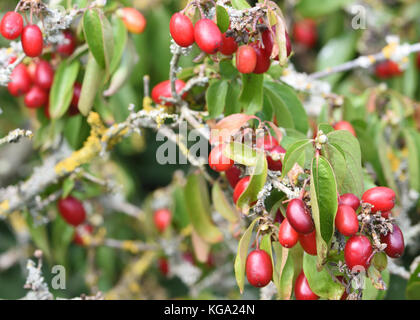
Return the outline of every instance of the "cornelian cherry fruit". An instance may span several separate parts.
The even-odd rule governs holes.
[[[248,74],[253,72],[254,71],[257,64],[257,54],[255,50],[252,46],[248,45],[243,45],[238,48],[236,55],[236,66],[238,71],[244,74]]]
[[[22,47],[25,54],[30,57],[37,57],[41,55],[43,50],[43,38],[42,33],[40,29],[37,25],[28,25],[24,27],[21,38]]]
[[[140,34],[145,30],[147,22],[143,14],[134,8],[128,7],[124,7],[126,8],[119,9],[117,13],[117,14],[121,16],[122,19],[125,26],[129,32],[136,34]]]
[[[36,66],[34,80],[35,84],[45,90],[49,90],[51,87],[53,82],[54,76],[54,71],[50,63],[44,60],[40,60],[37,64]]]
[[[171,222],[172,218],[172,214],[170,210],[166,209],[159,209],[154,212],[154,221],[155,225],[159,232],[164,232]]]
[[[248,281],[252,286],[260,288],[265,286],[271,281],[273,272],[272,264],[271,259],[269,254],[263,250],[257,249],[250,252],[246,260],[246,274]]]
[[[211,54],[215,54],[219,49],[222,45],[223,39],[222,34],[216,24],[212,20],[204,18],[206,19],[201,19],[195,24],[194,29],[194,37],[195,41],[200,49],[206,53]]]
[[[313,255],[317,255],[316,238],[316,232],[315,230],[310,233],[306,234],[299,234],[299,242],[303,249],[307,254]]]
[[[23,28],[23,20],[22,16],[18,13],[13,11],[8,11],[3,17],[0,23],[0,32],[4,38],[11,40],[13,40],[17,38],[21,35]]]
[[[174,40],[179,46],[183,47],[187,47],[191,46],[194,42],[194,29],[193,25],[191,21],[187,16],[179,12],[174,14],[171,18],[169,27],[171,35]]]
[[[288,204],[286,212],[286,216],[290,224],[298,233],[305,234],[311,233],[315,227],[312,217],[307,207],[304,202],[300,199],[296,198],[291,200]]]
[[[360,199],[355,195],[351,193],[348,193],[341,195],[338,200],[339,204],[346,205],[352,207],[355,211],[359,208],[360,204]]]
[[[155,86],[152,90],[151,94],[153,101],[157,104],[163,104],[167,106],[171,106],[173,104],[169,102],[163,102],[160,97],[164,97],[168,98],[172,97],[170,80],[166,80],[166,81],[161,82]],[[185,82],[181,80],[177,79],[175,83],[176,92],[179,93],[185,86]],[[186,98],[187,93],[185,93],[182,97],[182,98]]]
[[[359,228],[359,225],[357,215],[355,211],[352,207],[345,205],[339,205],[338,208],[335,219],[335,224],[336,228],[342,235],[347,236],[351,236],[356,234]]]
[[[67,30],[62,34],[64,34],[65,42],[58,45],[57,48],[57,52],[66,57],[72,55],[75,50],[76,46],[76,39],[72,32]]]
[[[237,166],[234,165],[224,172],[228,181],[232,188],[235,188],[240,179],[241,171]]]
[[[362,201],[369,204],[373,205],[371,212],[384,211],[389,211],[393,208],[395,204],[395,200],[396,196],[394,191],[387,187],[375,187],[366,191],[362,196]]]
[[[370,265],[370,261],[372,257],[373,249],[370,241],[367,237],[362,235],[353,236],[347,240],[344,251],[344,255],[345,261],[349,269],[353,271],[354,268],[364,268],[364,271],[366,271]],[[354,270],[355,271],[363,271],[361,270]]]
[[[169,263],[167,259],[168,258],[162,257],[161,256],[158,260],[158,267],[163,276],[167,276],[169,273]]]
[[[311,19],[306,19],[296,22],[293,28],[293,37],[295,41],[295,42],[299,43],[308,48],[313,48],[316,43],[318,37],[316,27],[315,21]]]
[[[239,198],[246,189],[248,187],[250,180],[251,176],[247,176],[243,178],[239,180],[239,181],[236,185],[233,192],[233,200],[235,204],[236,204]]]
[[[43,106],[47,103],[48,99],[48,95],[47,92],[40,87],[36,85],[34,85],[25,96],[24,101],[25,105],[29,108],[39,108]]]
[[[25,65],[21,63],[15,67],[11,74],[11,80],[8,84],[8,90],[11,95],[15,96],[19,96],[23,94],[25,94],[30,90],[32,82],[28,71],[26,66]]]
[[[238,44],[237,43],[233,37],[227,37],[225,32],[223,35],[222,33],[222,44],[219,50],[223,55],[229,56],[236,52],[238,48]]]
[[[309,285],[308,281],[303,271],[304,270],[302,270],[296,279],[294,291],[296,299],[299,300],[318,300],[319,298],[311,289]]]
[[[356,133],[353,127],[349,122],[345,121],[339,121],[333,125],[333,128],[336,130],[345,130],[349,132],[354,136],[356,137]]]
[[[73,94],[69,110],[68,112],[70,116],[72,116],[78,114],[79,114],[78,103],[80,98],[82,86],[80,83],[76,82],[74,85],[73,92]]]
[[[220,144],[216,146],[211,150],[211,151],[208,159],[210,168],[211,168],[216,171],[219,172],[227,171],[229,169],[234,165],[234,161],[227,157],[223,154],[223,151],[226,147],[226,145]]]
[[[257,74],[261,74],[266,72],[269,68],[271,63],[270,57],[270,53],[269,52],[264,50],[259,42],[258,42],[250,44],[250,46],[254,49],[257,58],[256,60],[256,64],[253,73]]]
[[[292,227],[289,223],[287,219],[284,219],[282,223],[280,224],[279,229],[278,238],[281,245],[286,248],[291,248],[295,246],[298,241],[299,235]]]
[[[280,171],[282,168],[282,163],[280,158],[280,154],[281,155],[286,153],[286,151],[282,146],[278,145],[276,146],[274,146],[270,151],[271,155],[267,156],[267,160],[268,168],[271,170],[276,171]],[[274,155],[279,158],[276,160],[274,160],[273,157]]]
[[[80,225],[85,221],[86,217],[86,213],[84,208],[81,202],[77,199],[71,196],[58,200],[58,209],[61,215],[66,222],[71,225],[76,226]]]
[[[393,231],[388,233],[386,236],[381,235],[381,243],[385,243],[387,246],[385,249],[385,253],[391,258],[398,258],[402,256],[404,252],[404,238],[400,228],[395,224],[393,224]]]

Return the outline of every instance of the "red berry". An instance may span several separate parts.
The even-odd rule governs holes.
[[[78,104],[80,97],[82,86],[80,83],[76,82],[74,85],[73,94],[69,110],[68,112],[70,116],[72,116],[78,114],[79,114]]]
[[[208,19],[201,19],[195,24],[194,31],[194,37],[197,44],[200,49],[206,53],[210,54],[214,54],[218,51],[222,44],[223,40],[222,34],[216,24],[212,20]]]
[[[120,9],[119,13],[121,16],[124,24],[129,32],[133,33],[138,34],[142,33],[145,30],[147,22],[143,14],[134,8],[127,7],[125,8]]]
[[[360,199],[355,195],[351,193],[347,193],[342,195],[339,197],[339,204],[346,205],[352,207],[355,211],[359,208],[360,204]]]
[[[41,31],[37,25],[28,25],[24,27],[22,34],[21,39],[23,50],[26,55],[30,57],[36,57],[42,55],[43,45],[43,37]]]
[[[279,160],[275,160],[271,157],[273,156],[267,156],[267,160],[268,168],[271,170],[276,171],[280,171],[282,168],[282,163],[280,158],[277,159]],[[281,154],[285,154],[287,152],[286,151],[282,146],[278,145],[279,146],[274,146],[270,151],[271,155],[276,154],[279,158]]]
[[[263,287],[267,285],[271,280],[273,271],[271,259],[270,255],[263,250],[257,249],[250,252],[246,260],[246,274],[248,281],[252,286],[257,287]]]
[[[210,168],[218,172],[226,171],[232,167],[234,163],[234,161],[227,157],[223,154],[223,150],[225,149],[226,145],[220,144],[213,148],[210,153],[208,159]]]
[[[253,47],[249,45],[243,45],[238,48],[236,55],[236,66],[238,71],[244,74],[252,73],[254,70],[257,64],[257,54]]]
[[[227,179],[232,188],[235,188],[240,179],[241,171],[238,167],[234,166],[230,167],[225,173]]]
[[[154,222],[156,227],[161,233],[164,232],[171,222],[172,215],[170,210],[166,209],[159,209],[154,212]]]
[[[278,238],[281,245],[286,248],[291,248],[295,246],[298,241],[299,234],[292,228],[287,219],[284,219],[282,223],[280,224]]]
[[[0,23],[0,31],[3,37],[7,38],[5,39],[13,40],[17,38],[21,35],[23,28],[23,20],[22,16],[18,13],[13,11],[8,11],[3,17]]]
[[[153,101],[157,104],[163,104],[167,106],[171,106],[172,104],[173,103],[166,102],[164,103],[160,98],[160,97],[164,97],[168,98],[172,97],[170,80],[166,80],[166,81],[161,82],[154,87],[151,94]],[[185,86],[185,82],[177,79],[175,83],[176,92],[179,93]],[[186,98],[187,93],[185,93],[182,97],[182,98]]]
[[[81,202],[77,199],[71,196],[65,198],[58,201],[58,209],[64,220],[70,225],[77,226],[81,224],[85,221],[86,217],[86,213],[84,208]]]
[[[164,257],[162,257],[158,259],[158,267],[162,275],[167,276],[169,272],[169,265],[168,260]]]
[[[299,242],[303,249],[307,254],[313,255],[317,255],[316,238],[316,232],[315,230],[308,234],[299,234]]]
[[[275,147],[279,145],[278,141],[277,140],[274,136],[268,135],[263,136],[265,137],[258,137],[256,140],[256,146],[258,149],[262,149],[262,148],[266,151],[272,150]]]
[[[390,211],[383,211],[385,212],[381,212],[381,216],[385,218],[385,219],[389,219],[392,215],[392,212]]]
[[[366,236],[360,235],[358,236],[353,236],[347,240],[344,251],[344,255],[345,261],[349,269],[351,270],[356,266],[364,268],[366,272],[370,264],[371,257],[373,252],[372,246],[369,239]],[[360,270],[354,270],[357,271],[362,271]]]
[[[337,229],[342,235],[347,236],[351,236],[356,234],[359,228],[359,225],[357,215],[355,211],[352,207],[345,205],[339,205],[335,219],[335,225]]]
[[[285,219],[279,208],[276,212],[275,219],[274,217],[274,222],[277,223],[281,224]]]
[[[25,94],[30,90],[32,81],[25,65],[21,63],[15,67],[11,74],[11,80],[8,84],[8,90],[10,94],[14,96],[18,96],[24,94]]]
[[[336,130],[344,130],[349,131],[352,135],[356,137],[356,133],[353,127],[349,122],[345,121],[339,121],[333,125],[333,128]]]
[[[276,27],[274,25],[272,28],[273,32],[272,34],[267,28],[262,34],[262,39],[264,46],[265,49],[269,55],[270,56],[272,52],[274,42],[273,35],[276,31]],[[289,57],[291,53],[292,49],[289,35],[286,30],[285,32],[286,44],[286,51],[287,57]],[[278,55],[273,59],[278,60],[279,60],[279,56]]]
[[[238,48],[238,44],[237,43],[233,37],[227,37],[225,32],[223,35],[222,33],[222,44],[219,50],[223,55],[229,56],[236,52]]]
[[[184,261],[186,261],[193,265],[195,265],[194,257],[192,253],[188,251],[182,254],[182,259],[183,257]]]
[[[83,225],[78,227],[75,231],[73,240],[76,244],[81,246],[85,245],[84,236],[85,235],[91,234],[93,231],[93,226],[89,224],[85,224]]]
[[[393,231],[388,233],[386,236],[381,235],[381,243],[385,243],[387,246],[385,249],[385,253],[391,258],[397,258],[401,257],[404,252],[404,238],[400,228],[395,224],[393,224]]]
[[[68,56],[72,55],[75,49],[76,45],[76,40],[72,32],[70,31],[64,31],[65,43],[59,44],[57,47],[57,52],[64,56],[68,57]]]
[[[248,186],[250,181],[250,176],[247,176],[243,178],[239,180],[239,181],[236,185],[233,192],[233,200],[235,204],[236,204],[238,200],[241,195],[245,190]]]
[[[54,71],[50,63],[44,60],[40,60],[36,66],[34,81],[38,86],[45,90],[49,90],[51,88],[53,81],[54,75]]]
[[[299,300],[318,300],[319,298],[311,289],[308,282],[303,270],[302,270],[296,279],[294,291],[296,299]]]
[[[308,48],[312,48],[316,43],[317,39],[317,33],[315,21],[314,21],[310,19],[303,19],[305,20],[298,21],[294,26],[293,30],[293,34],[294,40],[298,43],[299,43]]]
[[[24,101],[25,105],[29,108],[39,108],[43,106],[47,103],[48,99],[48,95],[47,92],[40,87],[36,85],[35,84],[25,96]]]
[[[376,64],[375,69],[375,73],[378,78],[385,79],[400,75],[402,73],[397,63],[391,60],[387,60]]]
[[[306,234],[310,233],[314,230],[315,226],[310,213],[304,202],[300,199],[296,198],[291,200],[288,204],[286,212],[286,216],[291,226],[299,233]]]
[[[177,44],[182,47],[186,47],[191,46],[194,42],[194,29],[193,25],[191,21],[188,17],[183,14],[178,12],[174,14],[171,18],[170,23],[170,32],[172,37]]]
[[[271,63],[270,57],[270,53],[269,52],[264,50],[259,43],[258,41],[257,43],[253,43],[250,45],[255,51],[257,57],[256,61],[256,65],[253,71],[253,73],[257,74],[261,74],[266,72],[269,68]]]
[[[387,211],[391,210],[394,206],[395,202],[395,196],[396,198],[395,192],[391,189],[387,187],[375,187],[366,191],[362,196],[362,201],[369,204],[373,205],[371,212],[383,211]]]

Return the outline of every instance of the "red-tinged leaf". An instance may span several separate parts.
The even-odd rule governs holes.
[[[221,120],[211,129],[210,140],[210,144],[215,144],[224,142],[229,141],[231,136],[238,132],[240,128],[246,124],[249,120],[254,119],[258,119],[256,116],[243,114],[233,114]]]
[[[281,131],[274,123],[270,121],[266,121],[266,122],[273,130],[275,132],[277,141],[280,143],[282,139],[283,135]]]
[[[206,242],[193,230],[191,235],[191,239],[195,255],[195,256],[199,262],[204,263],[208,260],[208,258],[210,251],[210,245]]]

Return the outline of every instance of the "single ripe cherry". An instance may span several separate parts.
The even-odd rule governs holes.
[[[199,48],[206,53],[210,54],[214,54],[218,51],[222,44],[223,40],[222,34],[216,24],[212,20],[208,19],[201,19],[195,24],[194,31],[194,38]]]
[[[18,96],[24,94],[25,94],[30,90],[31,86],[32,83],[31,78],[25,65],[21,63],[15,67],[11,74],[11,80],[8,84],[8,90],[10,94],[14,96]]]
[[[173,104],[169,102],[163,102],[160,98],[160,97],[164,97],[168,98],[172,97],[170,80],[166,80],[166,81],[161,82],[155,86],[152,90],[151,94],[153,101],[157,104],[163,104],[167,106],[171,106]],[[176,92],[179,93],[185,86],[185,82],[181,80],[177,79],[175,83]],[[185,93],[182,97],[182,98],[186,98],[187,93]]]
[[[375,187],[366,191],[362,196],[362,201],[369,204],[373,205],[371,212],[384,211],[388,211],[393,208],[395,204],[395,200],[396,196],[394,191],[387,187]]]
[[[168,258],[162,257],[158,259],[158,267],[163,276],[167,276],[169,273],[169,263],[167,259]]]
[[[44,60],[40,60],[37,64],[36,67],[34,80],[35,84],[45,90],[49,90],[51,87],[53,82],[54,76],[54,71],[50,63]]]
[[[231,168],[234,164],[234,161],[227,157],[223,154],[223,150],[227,147],[225,146],[227,145],[219,144],[211,150],[210,154],[208,159],[210,168],[211,168],[215,171],[220,172],[226,171]]]
[[[397,63],[391,60],[387,60],[376,64],[375,69],[375,73],[378,78],[383,79],[387,79],[402,74],[402,73]]]
[[[280,171],[282,168],[282,163],[280,157],[281,155],[286,153],[286,151],[282,146],[278,145],[276,146],[274,146],[270,151],[271,155],[267,156],[267,160],[268,168],[271,170],[276,171]],[[272,158],[274,157],[275,159]]]
[[[303,249],[307,254],[313,255],[317,255],[316,238],[316,232],[315,230],[308,234],[299,234],[299,242]]]
[[[317,300],[320,298],[310,289],[308,281],[303,271],[304,270],[302,270],[296,279],[294,291],[296,299],[299,300]]]
[[[391,258],[398,258],[402,256],[404,252],[404,238],[400,228],[395,224],[393,224],[393,231],[388,233],[386,236],[381,235],[381,243],[385,243],[387,246],[385,249],[385,253]]]
[[[233,192],[233,200],[235,204],[236,204],[238,200],[241,195],[245,190],[248,186],[250,181],[250,176],[247,176],[243,178],[239,180],[239,181],[236,185]]]
[[[81,226],[80,225],[77,229],[76,227],[73,240],[77,245],[83,246],[85,245],[84,236],[92,234],[93,230],[93,226],[89,224],[85,224]]]
[[[243,45],[238,48],[236,55],[236,66],[238,71],[244,74],[248,74],[253,72],[254,71],[257,64],[257,54],[255,50],[252,46],[248,45]]]
[[[344,251],[344,255],[345,261],[349,269],[351,270],[355,267],[364,268],[366,272],[370,264],[373,251],[372,246],[369,239],[366,236],[361,235],[357,236],[353,236],[347,240]],[[362,271],[360,270],[354,270],[357,271]]]
[[[238,47],[238,45],[234,38],[232,37],[227,37],[225,32],[223,35],[222,33],[222,44],[219,50],[223,55],[229,56],[236,52]]]
[[[48,99],[48,95],[47,92],[40,87],[36,85],[34,85],[25,96],[24,101],[25,105],[29,108],[39,108],[43,106],[47,103]]]
[[[226,177],[228,181],[232,188],[235,188],[240,179],[241,171],[237,166],[232,166],[226,171],[225,172]]]
[[[335,219],[335,224],[336,228],[342,235],[347,236],[351,236],[356,234],[359,228],[359,225],[357,215],[355,211],[352,207],[345,205],[339,205],[338,208]]]
[[[179,46],[183,47],[187,47],[191,46],[194,42],[194,29],[193,25],[191,21],[188,17],[183,14],[178,12],[174,14],[171,18],[169,27],[171,35],[174,40]]]
[[[339,121],[333,125],[333,128],[336,130],[345,130],[349,132],[354,136],[356,137],[356,133],[353,127],[349,122],[345,121]]]
[[[271,280],[273,271],[271,259],[269,254],[263,250],[257,249],[250,252],[246,260],[246,274],[248,281],[252,286],[260,288],[266,286]]]
[[[17,38],[21,35],[23,28],[23,20],[22,16],[18,13],[13,11],[8,11],[3,17],[0,23],[0,32],[5,39],[13,40]]]
[[[286,248],[291,248],[295,246],[298,241],[299,234],[295,231],[289,223],[287,219],[284,219],[282,223],[280,224],[279,229],[278,238],[281,245]]]
[[[256,61],[256,65],[253,71],[253,73],[257,74],[261,74],[266,72],[269,68],[271,63],[270,57],[270,53],[267,52],[269,51],[264,50],[259,42],[258,42],[250,44],[250,45],[254,50],[257,57]]]
[[[293,30],[293,34],[294,40],[298,43],[299,43],[308,48],[313,48],[316,43],[318,37],[316,27],[315,21],[310,19],[305,19],[300,21],[299,21],[294,25]]]
[[[30,57],[36,57],[42,55],[43,45],[43,38],[42,33],[40,29],[37,25],[28,25],[24,27],[21,38],[22,47],[25,54]]]
[[[310,233],[314,230],[315,226],[310,213],[304,202],[300,199],[296,198],[291,200],[288,204],[286,212],[286,216],[291,226],[299,233],[306,234]]]
[[[65,198],[58,201],[58,209],[61,215],[66,222],[71,225],[76,226],[80,225],[85,221],[86,217],[86,213],[84,208],[81,202],[77,199],[71,196]]]
[[[78,103],[80,98],[82,86],[80,83],[76,82],[74,85],[73,92],[73,94],[69,110],[68,112],[70,116],[72,116],[78,114],[79,114]]]
[[[127,7],[120,9],[117,13],[118,15],[122,17],[123,22],[128,31],[132,33],[139,34],[140,34],[145,30],[147,22],[143,14],[134,8],[128,7]]]
[[[57,52],[66,57],[72,55],[75,50],[76,46],[76,39],[72,32],[67,30],[63,32],[65,38],[65,42],[58,45],[57,48]]]
[[[360,199],[355,195],[351,193],[347,193],[342,195],[339,197],[339,204],[346,205],[352,207],[355,211],[359,208],[360,204]]]
[[[164,232],[165,230],[169,225],[171,223],[172,215],[171,211],[167,209],[159,209],[154,212],[154,222],[156,227],[160,233]]]

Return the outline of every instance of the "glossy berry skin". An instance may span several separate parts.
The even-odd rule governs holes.
[[[381,243],[384,243],[388,245],[385,249],[385,253],[391,258],[398,258],[402,256],[404,252],[404,238],[400,228],[395,224],[393,224],[393,233],[389,232],[386,236],[381,235]]]
[[[238,48],[236,55],[236,65],[237,69],[240,73],[247,74],[252,73],[254,70],[257,64],[257,54],[253,47],[249,45],[243,45]]]
[[[315,226],[311,216],[304,202],[300,199],[296,198],[291,200],[288,204],[286,212],[286,216],[290,224],[298,233],[305,234],[309,234],[314,230]]]
[[[172,97],[170,80],[166,80],[166,81],[161,82],[155,86],[152,90],[151,94],[153,101],[157,104],[163,104],[167,106],[171,106],[172,104],[168,102],[163,102],[160,98],[161,96],[169,98]],[[175,83],[176,92],[178,93],[185,87],[185,83],[181,80],[177,79]],[[186,95],[186,92],[183,96],[184,99]]]
[[[295,246],[298,241],[299,234],[292,228],[287,219],[284,219],[282,223],[280,224],[279,229],[278,238],[281,245],[286,248],[291,248]]]
[[[5,13],[0,23],[0,32],[4,38],[11,40],[13,40],[17,38],[21,35],[23,28],[23,24],[24,24],[22,16],[19,13],[12,11]]]
[[[355,211],[359,208],[360,204],[360,199],[355,195],[351,193],[347,193],[342,195],[339,197],[339,204],[346,205],[352,207]]]
[[[183,14],[178,12],[174,14],[171,18],[169,27],[171,36],[178,45],[182,47],[187,47],[191,46],[194,42],[194,29],[193,25],[191,21],[188,17]]]
[[[23,50],[26,55],[30,57],[37,57],[42,54],[43,46],[43,37],[41,31],[37,25],[28,25],[24,27],[22,34],[21,39]]]
[[[40,87],[36,85],[35,84],[25,96],[24,101],[25,105],[29,108],[39,108],[43,106],[47,103],[48,99],[48,95],[47,92]]]
[[[393,208],[395,204],[395,200],[396,196],[394,191],[387,187],[375,187],[366,191],[362,196],[362,201],[369,204],[373,205],[371,212],[384,211],[389,211]]]
[[[250,176],[247,176],[239,180],[234,189],[233,196],[233,200],[235,204],[236,204],[238,200],[241,195],[245,190],[248,186],[250,181]]]
[[[313,255],[317,255],[316,238],[316,232],[315,230],[308,234],[299,234],[299,242],[303,249],[307,254]]]
[[[49,90],[51,87],[53,82],[54,76],[54,71],[50,63],[44,60],[40,60],[36,66],[34,80],[35,84],[45,90]]]
[[[223,35],[222,33],[222,44],[219,50],[223,55],[229,56],[236,52],[238,48],[238,44],[237,43],[233,37],[227,37],[225,32]]]
[[[76,82],[74,85],[73,92],[73,94],[69,110],[68,112],[70,116],[72,116],[78,114],[79,114],[78,103],[80,98],[82,86],[80,83]]]
[[[21,64],[17,65],[11,74],[11,80],[8,84],[8,90],[11,95],[15,96],[19,96],[23,94],[25,94],[30,90],[32,82],[26,66],[25,65],[21,63]]]
[[[206,53],[210,54],[214,54],[218,51],[222,44],[223,40],[222,34],[216,24],[212,20],[208,19],[201,19],[194,25],[194,38],[199,48]]]
[[[373,249],[369,239],[366,236],[360,235],[358,236],[353,236],[347,240],[344,251],[344,255],[345,261],[349,269],[351,270],[358,265],[358,268],[364,268],[366,272],[370,264],[370,260],[372,256]]]
[[[75,37],[71,31],[64,31],[64,33],[63,33],[66,40],[66,42],[58,45],[57,48],[57,52],[66,57],[72,55],[75,50],[76,46],[76,41]]]
[[[390,211],[383,211],[385,212],[381,212],[381,216],[385,218],[386,219],[390,219],[388,218],[392,217],[392,212]]]
[[[164,257],[162,257],[158,259],[158,267],[163,276],[167,276],[169,273],[169,264],[168,260]]]
[[[85,224],[83,225],[78,227],[75,231],[73,240],[77,245],[84,246],[85,244],[83,238],[85,234],[92,234],[93,230],[93,226],[89,224]],[[83,230],[80,230],[81,229]]]
[[[235,187],[241,178],[240,179],[241,171],[238,167],[234,166],[230,167],[225,173],[227,179],[232,188],[236,188]]]
[[[356,234],[359,228],[359,225],[357,215],[355,211],[352,207],[345,205],[339,205],[338,208],[335,219],[335,224],[336,228],[342,235],[347,236],[351,236]]]
[[[226,171],[231,168],[234,164],[234,161],[227,157],[222,153],[226,146],[227,145],[219,144],[212,149],[209,155],[208,161],[209,163],[210,168],[214,170],[214,171],[221,172]]]
[[[267,156],[267,160],[268,168],[271,170],[276,171],[280,171],[282,168],[282,163],[280,159],[278,160],[274,160],[271,156]],[[274,146],[270,151],[271,154],[278,154],[279,156],[286,153],[286,151],[282,146],[278,145],[276,146]]]
[[[263,250],[257,249],[250,252],[246,260],[246,274],[248,281],[252,286],[260,288],[266,286],[271,280],[273,271],[271,259],[269,255]]]
[[[134,8],[127,7],[125,8],[120,9],[119,13],[121,16],[124,24],[129,32],[136,34],[140,34],[145,30],[147,22],[146,21],[144,15]]]
[[[266,72],[269,68],[271,63],[270,57],[270,53],[269,52],[264,50],[259,42],[258,42],[250,44],[250,45],[254,50],[257,57],[256,61],[256,65],[253,71],[253,73],[257,74],[261,74]]]
[[[339,121],[333,125],[333,128],[336,130],[345,130],[349,132],[354,136],[356,137],[356,133],[353,127],[349,122],[345,121]]]
[[[154,223],[156,227],[160,233],[164,232],[171,222],[172,216],[172,214],[170,210],[166,209],[159,209],[154,212]]]
[[[85,221],[86,217],[86,213],[84,208],[81,202],[77,199],[71,196],[65,198],[58,201],[58,209],[61,215],[66,222],[71,225],[76,226],[80,225]]]
[[[299,43],[306,47],[307,48],[313,48],[316,43],[318,37],[316,27],[316,25],[314,21],[310,19],[303,19],[305,20],[298,21],[294,26],[293,31],[293,35],[295,42]]]
[[[264,46],[264,48],[269,55],[270,56],[271,56],[274,43],[273,34],[275,34],[276,28],[275,26],[272,27],[273,33],[271,33],[269,29],[266,29],[262,34],[262,39]],[[292,48],[289,34],[285,30],[286,48],[286,52],[288,58],[291,54]],[[279,56],[278,55],[273,59],[278,60],[279,60]]]
[[[377,64],[375,67],[375,73],[378,78],[383,79],[388,79],[401,74],[402,73],[397,63],[391,60],[387,60]]]
[[[302,270],[296,279],[294,291],[296,299],[297,300],[318,300],[319,298],[311,289],[308,282],[303,270]]]

